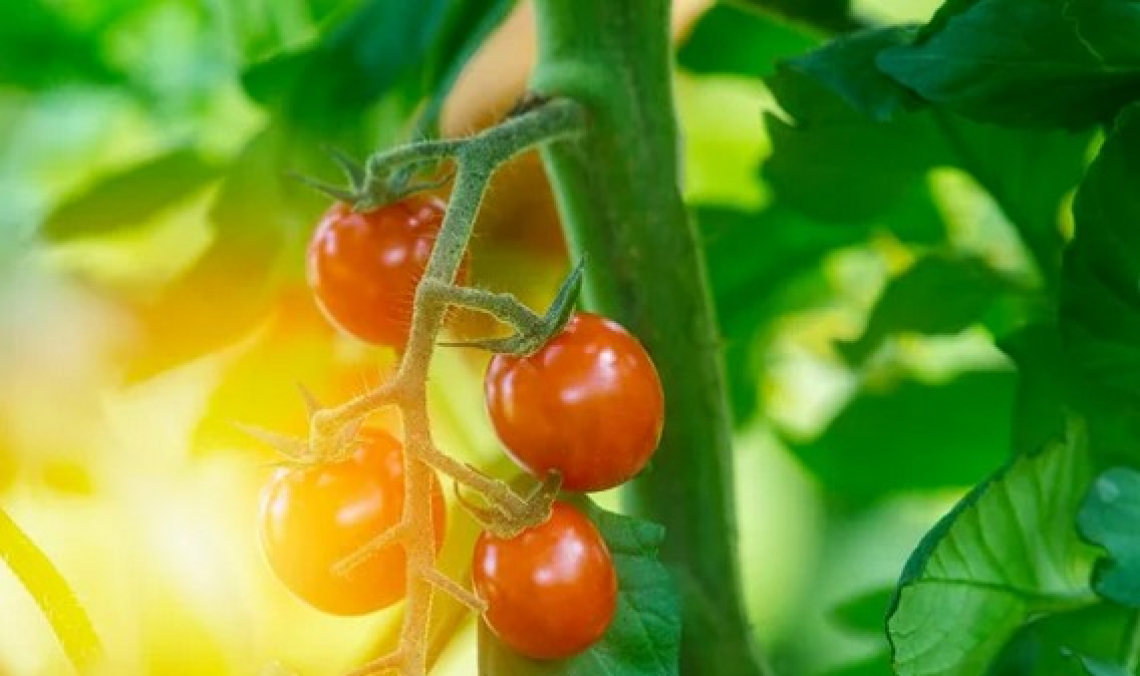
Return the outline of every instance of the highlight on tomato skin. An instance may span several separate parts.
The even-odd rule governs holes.
[[[473,559],[473,581],[476,592],[487,604],[484,620],[493,633],[516,653],[535,659],[564,659],[579,654],[601,639],[612,622],[617,606],[618,582],[611,555],[601,534],[585,514],[571,504],[559,501],[554,503],[550,519],[510,539],[502,539],[485,532],[477,539]]]
[[[346,202],[335,202],[322,217],[309,243],[307,263],[308,283],[320,307],[331,322],[346,333],[368,343],[403,349],[409,337],[415,290],[423,276],[444,219],[446,204],[439,198],[428,195],[415,195],[364,213],[355,212]],[[458,273],[461,282],[466,276],[466,258]]]
[[[358,434],[359,445],[352,456],[341,462],[278,469],[262,490],[259,519],[259,536],[263,554],[273,572],[294,595],[318,609],[336,615],[362,615],[386,608],[402,600],[406,591],[405,554],[400,543],[387,546],[344,575],[332,571],[338,563],[401,521],[404,504],[404,455],[401,443],[382,428],[367,425]],[[443,546],[446,512],[439,481],[433,482],[432,503],[436,552]]]
[[[563,476],[562,488],[572,491],[595,491],[609,489],[630,480],[645,467],[658,446],[664,422],[664,397],[660,379],[650,356],[637,339],[616,322],[590,312],[575,312],[563,331],[536,352],[528,356],[496,355],[490,362],[485,379],[485,404],[495,429],[508,454],[528,472],[541,478],[556,470]]]

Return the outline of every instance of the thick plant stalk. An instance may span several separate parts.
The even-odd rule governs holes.
[[[676,127],[671,90],[668,0],[535,0],[539,40],[539,60],[530,85],[536,94],[572,98],[585,106],[592,119],[589,130],[574,142],[542,150],[571,248],[588,259],[584,290],[585,303],[622,322],[644,341],[661,373],[666,395],[666,425],[651,472],[627,486],[623,495],[630,511],[666,525],[668,533],[661,557],[677,575],[684,606],[681,674],[749,676],[768,673],[752,640],[742,607],[736,549],[730,426],[717,329],[697,241],[678,191]]]

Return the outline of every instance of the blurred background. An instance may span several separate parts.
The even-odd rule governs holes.
[[[327,200],[289,179],[290,171],[336,181],[327,145],[357,156],[414,137],[434,117],[449,136],[474,131],[499,118],[521,93],[534,52],[528,3],[427,0],[7,0],[0,16],[0,506],[57,567],[86,609],[109,657],[108,674],[339,674],[385,649],[395,635],[398,610],[350,620],[323,615],[289,596],[259,558],[255,528],[257,494],[275,455],[235,429],[235,421],[298,434],[306,428],[298,382],[334,403],[377,383],[395,357],[335,334],[312,304],[303,280],[303,247]],[[723,331],[737,425],[736,478],[746,604],[758,636],[784,674],[885,675],[882,612],[906,555],[947,505],[1007,457],[1014,376],[988,333],[996,270],[1013,283],[1035,283],[1024,253],[990,196],[959,170],[939,165],[884,179],[901,187],[883,202],[815,190],[840,174],[823,150],[808,156],[804,183],[791,186],[772,161],[775,133],[788,118],[768,86],[778,61],[818,46],[832,33],[864,25],[929,19],[935,1],[712,2],[676,1],[674,25],[684,192],[704,236]],[[568,263],[539,162],[526,155],[502,171],[493,184],[473,242],[472,280],[543,306]],[[444,448],[495,473],[510,476],[482,409],[480,357],[440,351],[432,381],[434,414]],[[43,614],[15,576],[0,566],[0,675],[33,676],[73,673]],[[922,285],[975,283],[957,322],[915,330],[890,316],[911,313],[905,288],[890,284],[932,248],[946,253],[946,266],[923,256]],[[434,637],[440,674],[474,674],[472,617],[441,602]],[[477,526],[454,509],[443,567],[462,580]],[[460,316],[452,330],[473,336],[494,329],[479,318]],[[954,264],[965,253],[987,262],[984,269]],[[887,287],[894,289],[896,309],[881,309]],[[935,423],[947,433],[919,446]],[[458,75],[450,97],[438,92]]]

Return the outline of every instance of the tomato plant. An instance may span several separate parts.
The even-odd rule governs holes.
[[[553,471],[560,473],[563,487],[575,491],[596,491],[615,487],[633,478],[647,463],[656,448],[664,421],[664,399],[656,369],[641,344],[618,324],[592,313],[578,312],[571,317],[563,330],[534,353],[525,356],[497,355],[490,361],[485,380],[486,405],[495,429],[511,457],[530,473],[541,476]]]
[[[359,615],[385,608],[399,601],[405,594],[405,556],[399,544],[389,545],[348,570],[340,571],[336,568],[365,545],[399,524],[404,511],[404,454],[401,444],[389,433],[376,427],[364,427],[360,432],[351,456],[341,461],[277,469],[262,491],[259,520],[259,535],[265,558],[277,576],[297,597],[326,612],[341,615]],[[436,549],[443,544],[445,517],[442,491],[434,483],[431,497]]]
[[[529,0],[238,0],[222,3],[13,0],[0,6],[0,561],[15,575],[0,575],[0,672],[154,674],[264,673],[538,676],[1134,676],[1140,661],[1140,422],[1140,230],[1140,4],[1135,0]],[[550,585],[550,560],[588,567],[596,591]],[[266,488],[262,469],[269,453],[283,467]]]
[[[585,515],[567,503],[555,502],[549,520],[507,540],[483,533],[474,547],[473,586],[488,606],[483,616],[491,630],[508,646],[522,655],[537,659],[561,659],[578,654],[599,640],[612,622],[617,602],[617,580],[610,554],[602,536]]]
[[[359,214],[348,204],[339,202],[330,207],[322,217],[310,241],[308,253],[308,281],[316,299],[331,321],[346,332],[366,342],[402,349],[406,342],[411,322],[415,289],[421,279],[444,216],[445,204],[438,198],[415,196]]]

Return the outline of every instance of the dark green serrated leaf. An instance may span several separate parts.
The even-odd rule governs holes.
[[[1059,329],[1053,321],[1029,325],[1004,338],[999,345],[1017,365],[1019,376],[1014,419],[1015,449],[1019,452],[1030,452],[1062,433],[1065,417],[1075,412],[1086,420],[1090,451],[1098,466],[1140,462],[1140,422],[1133,413],[1134,407],[1128,400],[1088,379],[1063,346]]]
[[[1078,191],[1074,207],[1076,235],[1064,258],[1060,303],[1060,325],[1066,350],[1089,377],[1133,400],[1140,398],[1140,282],[1140,228],[1140,193],[1135,189],[1140,177],[1140,105],[1134,105],[1123,114],[1092,165]]]
[[[880,71],[875,64],[877,55],[887,48],[910,44],[916,29],[909,27],[886,27],[867,30],[836,38],[823,47],[788,62],[790,68],[802,72],[827,85],[855,109],[879,122],[889,121],[898,113],[919,108],[923,104],[914,94]]]
[[[982,0],[969,3],[955,3],[952,11],[940,13],[915,44],[885,50],[878,59],[879,67],[927,100],[979,120],[1023,126],[1081,128],[1110,121],[1124,104],[1140,95],[1140,7],[1130,0],[1109,0],[1102,2],[1072,2],[1065,0]]]
[[[895,671],[900,676],[982,676],[1018,629],[1029,620],[1089,603],[1087,554],[1073,527],[1080,499],[1087,485],[1087,450],[1083,432],[1075,423],[1067,438],[1034,455],[1023,455],[974,489],[934,526],[911,556],[901,576],[888,624]]]
[[[952,164],[969,173],[989,193],[1018,233],[1038,268],[1046,287],[1053,287],[1060,272],[1061,255],[1064,243],[1061,228],[1061,212],[1068,195],[1084,175],[1092,133],[1074,133],[1063,131],[1023,130],[976,122],[935,110],[933,114],[952,156]]]
[[[481,622],[479,637],[479,673],[484,676],[596,676],[600,674],[628,676],[666,676],[679,673],[677,664],[680,635],[680,622],[677,593],[667,569],[655,558],[665,533],[661,526],[622,515],[605,512],[583,497],[574,502],[586,511],[602,533],[613,557],[619,581],[618,611],[604,638],[582,654],[568,660],[538,661],[518,656],[502,645]]]
[[[846,359],[853,364],[861,363],[887,337],[902,333],[917,333],[929,335],[954,335],[977,323],[1000,295],[1014,292],[1014,284],[981,259],[951,254],[931,254],[920,259],[898,276],[891,280],[873,308],[861,336],[855,340],[841,342],[836,346]]]
[[[972,485],[1007,459],[1010,442],[1010,414],[1016,380],[1015,373],[1004,371],[967,372],[941,385],[906,380],[885,391],[861,391],[831,422],[819,437],[807,443],[792,443],[797,455],[830,493],[855,501],[873,501],[895,491],[941,488]]]
[[[699,19],[678,51],[677,57],[679,65],[686,70],[698,74],[755,77],[765,76],[772,73],[778,60],[801,54],[819,45],[821,39],[798,27],[777,19],[767,14],[734,4],[718,3],[709,8]]]
[[[768,83],[791,118],[789,122],[771,113],[766,120],[774,151],[762,171],[779,200],[825,222],[852,224],[883,217],[907,198],[916,206],[929,191],[921,182],[928,170],[940,166],[955,166],[972,175],[992,197],[1022,237],[1049,288],[1059,273],[1061,243],[1060,206],[1084,170],[1089,134],[1017,130],[971,121],[938,109],[909,112],[900,104],[892,102],[890,85],[875,75],[868,58],[873,55],[876,40],[902,39],[900,35],[870,31],[863,49],[854,49],[855,62],[845,67],[835,67],[841,51],[831,46],[783,67]],[[891,120],[877,121],[860,110],[890,114]],[[796,64],[814,59],[818,60],[812,71],[800,69]],[[903,239],[911,239],[894,225],[891,229]],[[895,221],[904,225],[916,220],[912,217]]]
[[[48,215],[40,230],[42,237],[55,241],[106,234],[137,227],[165,208],[192,194],[221,175],[221,168],[205,159],[192,149],[178,149],[102,178],[85,192],[64,202]]]
[[[1101,596],[1116,603],[1133,608],[1140,608],[1140,494],[1140,472],[1125,467],[1117,467],[1106,471],[1095,479],[1081,507],[1077,522],[1080,533],[1087,541],[1104,549],[1109,556],[1098,561],[1093,574],[1093,588]]]
[[[767,83],[792,120],[786,120],[772,112],[764,115],[773,153],[763,167],[763,176],[779,199],[824,222],[849,223],[864,222],[885,212],[919,183],[936,158],[944,155],[937,131],[928,116],[904,115],[889,123],[876,122],[854,109],[827,84],[784,64]]]

